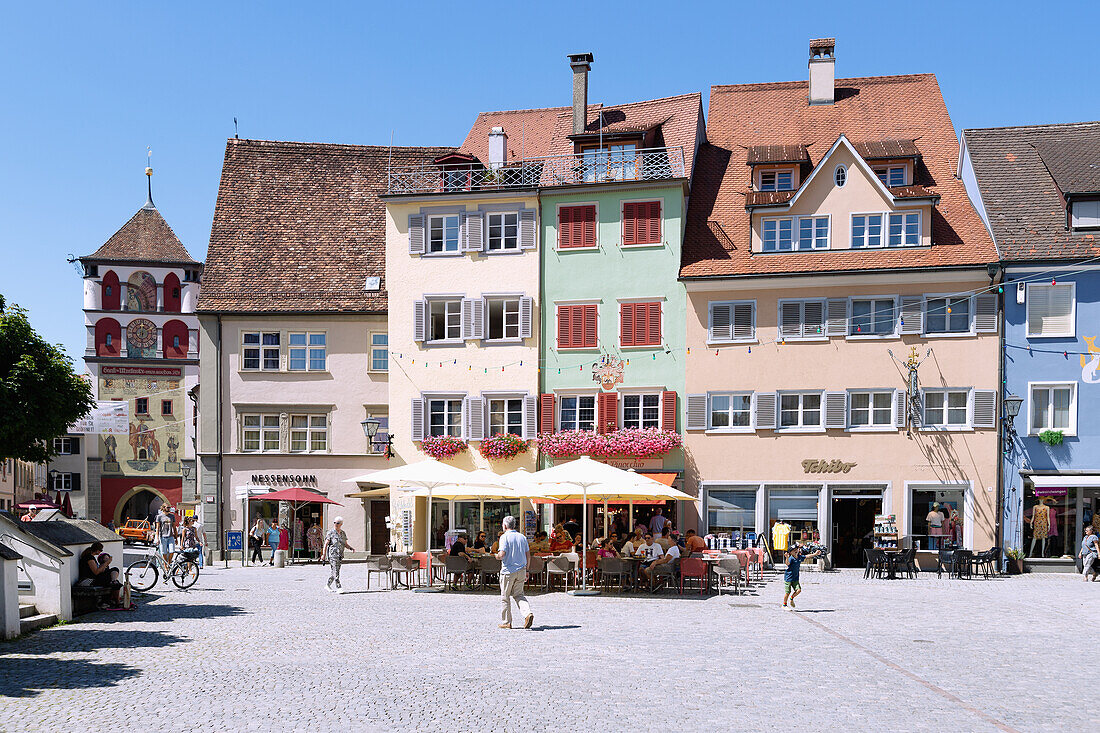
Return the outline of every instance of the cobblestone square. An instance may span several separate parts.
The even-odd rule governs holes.
[[[1099,648],[1093,632],[1100,584],[1084,584],[1078,576],[1038,575],[988,580],[865,581],[858,572],[805,573],[798,612],[781,610],[781,578],[742,596],[627,596],[571,597],[559,592],[531,597],[536,616],[534,630],[498,630],[499,599],[490,593],[365,592],[365,566],[346,564],[343,596],[324,591],[326,568],[308,567],[207,569],[192,592],[164,591],[133,612],[101,612],[0,645],[0,731],[233,730],[721,730],[1056,731],[1086,723],[1080,694],[1096,685],[1087,671]]]

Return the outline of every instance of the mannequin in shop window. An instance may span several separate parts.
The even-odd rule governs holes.
[[[322,547],[323,535],[323,531],[318,522],[313,522],[306,534],[309,550],[314,559],[319,559]]]
[[[780,520],[773,525],[772,530],[772,540],[773,550],[777,552],[784,552],[788,551],[791,528],[785,521]]]
[[[1040,557],[1046,557],[1048,539],[1057,536],[1057,512],[1053,505],[1054,499],[1048,496],[1043,496],[1035,506],[1023,516],[1023,521],[1031,526],[1032,534],[1032,540],[1028,557],[1035,557],[1036,542],[1040,543],[1041,553]]]
[[[940,549],[940,544],[945,533],[944,523],[946,518],[940,507],[939,503],[935,502],[926,517],[926,521],[928,525],[929,545],[929,549],[935,550]]]

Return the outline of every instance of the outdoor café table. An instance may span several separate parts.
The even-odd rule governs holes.
[[[748,553],[744,551],[736,550],[715,554],[705,554],[700,558],[707,564],[706,583],[706,591],[709,595],[711,591],[711,579],[714,574],[713,571],[718,562],[724,558],[737,557],[745,574],[746,584],[746,588],[749,584]]]

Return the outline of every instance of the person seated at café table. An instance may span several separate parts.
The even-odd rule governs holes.
[[[615,549],[613,544],[609,538],[600,541],[598,553],[598,558],[615,558],[619,557],[619,553]]]
[[[487,550],[486,533],[483,531],[479,531],[476,536],[473,546],[473,550],[484,552]]]
[[[621,557],[631,557],[635,556],[636,546],[633,538],[627,538],[618,549]],[[638,540],[638,544],[641,545],[641,540]]]
[[[560,521],[554,528],[549,537],[550,551],[556,553],[570,551],[573,545],[572,537],[564,528]]]
[[[694,529],[690,529],[686,531],[685,550],[685,554],[690,557],[691,553],[702,553],[707,549],[707,545],[704,539],[698,535]]]
[[[467,546],[465,535],[458,535],[455,538],[450,548],[449,555],[453,557],[464,557],[468,560],[471,559],[470,555],[466,552]]]
[[[671,533],[671,523],[665,525],[665,526],[661,533],[660,537],[657,537],[655,541],[660,545],[663,551],[667,551],[671,545],[676,544],[673,539]]]
[[[550,552],[550,545],[546,531],[538,531],[535,535],[534,539],[530,544],[531,553]]]
[[[639,557],[643,560],[643,565],[647,566],[664,555],[664,551],[661,546],[654,542],[651,533],[646,532],[644,536],[644,544],[635,549],[635,555]]]
[[[573,541],[572,549],[571,551],[576,553],[579,555],[584,553],[585,547],[583,542],[583,538],[581,534],[577,533]]]
[[[500,539],[504,535],[504,531],[498,531],[497,538],[492,545],[491,549],[491,553],[495,554],[499,552]]]
[[[657,566],[675,562],[676,560],[680,559],[681,555],[679,546],[672,542],[663,555],[643,568],[643,573],[645,574],[647,581],[652,582],[653,575]]]

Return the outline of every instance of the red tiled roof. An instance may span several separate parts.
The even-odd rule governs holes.
[[[868,161],[873,160],[920,157],[920,152],[914,140],[892,140],[882,140],[858,142],[854,142],[853,146],[859,155]]]
[[[558,115],[571,108],[563,107],[549,108],[490,112],[483,112],[479,114],[459,150],[474,157],[483,162],[487,161],[489,133],[493,127],[502,127],[507,137],[508,161],[527,158],[544,157],[551,154],[551,143]]]
[[[681,272],[684,278],[979,265],[996,260],[993,242],[970,202],[962,182],[954,177],[959,145],[934,75],[921,75],[837,79],[834,105],[807,105],[807,81],[712,87],[706,145],[700,148],[692,191]],[[742,149],[762,145],[806,145],[815,166],[841,134],[860,141],[920,140],[923,166],[918,166],[916,185],[942,198],[933,211],[932,247],[911,249],[843,250],[753,256],[750,250],[750,214],[745,208],[745,193],[750,190],[751,168],[743,162]]]
[[[928,187],[917,185],[910,186],[890,187],[887,189],[897,198],[902,198],[906,199],[913,198],[934,198],[940,196],[937,192]]]
[[[750,191],[746,193],[746,199],[745,203],[746,207],[754,207],[771,206],[788,202],[794,196],[795,191],[790,191],[766,192]]]
[[[148,204],[136,212],[125,224],[91,255],[81,258],[92,260],[179,263],[196,263],[156,208]]]
[[[756,145],[748,147],[747,164],[752,165],[763,163],[798,163],[809,162],[809,155],[804,145]]]
[[[963,134],[983,203],[1001,258],[1008,261],[1094,258],[1100,256],[1100,235],[1091,231],[1067,230],[1066,205],[1057,178],[1060,173],[1066,182],[1062,185],[1089,186],[1089,166],[1100,162],[1100,122],[1075,123],[964,130]]]
[[[209,312],[383,312],[387,307],[385,276],[385,203],[378,197],[387,191],[387,164],[426,165],[454,148],[365,146],[230,139],[227,144],[198,309]],[[381,291],[365,291],[365,280],[369,276],[381,277]]]

